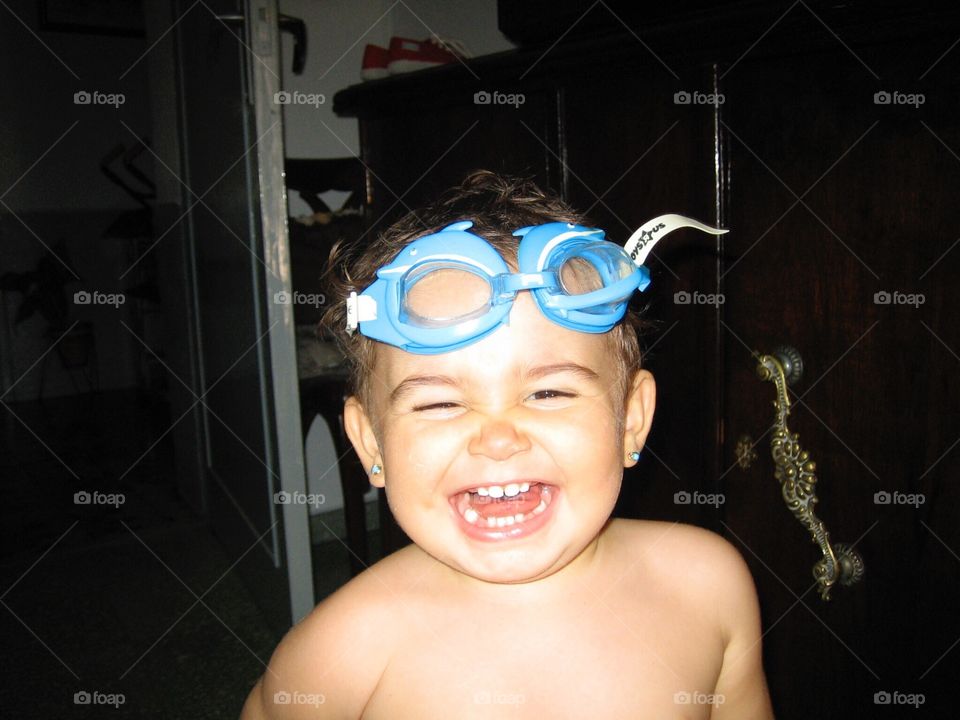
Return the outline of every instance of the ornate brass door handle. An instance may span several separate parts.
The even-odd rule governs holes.
[[[814,565],[813,571],[822,600],[829,600],[831,590],[836,583],[847,586],[857,583],[863,576],[864,566],[862,558],[853,548],[843,544],[832,545],[825,524],[814,514],[814,507],[818,501],[815,491],[817,479],[815,472],[816,465],[807,452],[800,447],[798,434],[790,432],[786,422],[791,410],[787,386],[795,383],[802,375],[802,360],[795,348],[780,346],[770,355],[758,355],[757,373],[761,380],[772,382],[776,388],[775,409],[775,427],[771,443],[771,451],[775,466],[775,477],[779,483],[786,505],[808,530],[822,551],[823,558]]]

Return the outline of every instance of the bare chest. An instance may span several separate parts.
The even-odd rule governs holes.
[[[707,618],[693,617],[668,603],[638,603],[634,599],[594,596],[564,608],[542,608],[515,612],[487,607],[452,613],[424,614],[411,623],[365,710],[364,719],[380,718],[559,718],[704,719],[710,717],[710,699],[722,662],[722,642]]]

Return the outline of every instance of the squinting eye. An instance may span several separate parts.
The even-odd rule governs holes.
[[[437,409],[448,409],[457,407],[456,403],[448,403],[444,402],[442,403],[436,403],[428,405],[418,406],[414,407],[413,410],[415,412],[419,412]]]
[[[531,395],[531,398],[539,400],[545,400],[561,398],[571,398],[576,396],[574,394],[562,391],[552,390],[540,390],[542,391],[537,391]]]

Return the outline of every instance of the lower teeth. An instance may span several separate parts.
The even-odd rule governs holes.
[[[544,486],[541,490],[541,500],[537,507],[528,513],[518,513],[514,515],[497,516],[493,516],[482,518],[474,508],[468,507],[462,511],[462,516],[469,524],[485,524],[489,528],[507,527],[515,524],[519,524],[531,518],[544,512],[550,501],[550,489]]]

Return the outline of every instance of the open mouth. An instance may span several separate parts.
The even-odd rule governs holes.
[[[559,490],[554,486],[536,481],[522,481],[505,485],[478,486],[453,495],[449,500],[461,522],[461,526],[472,536],[487,539],[515,538],[532,532],[543,525],[550,514],[550,508]]]

